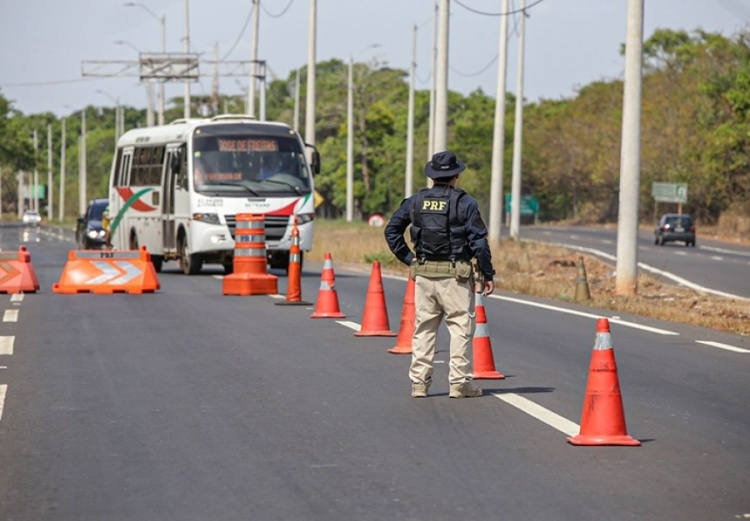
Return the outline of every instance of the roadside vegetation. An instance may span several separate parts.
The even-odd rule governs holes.
[[[615,295],[614,266],[606,263],[595,257],[578,252],[541,244],[503,239],[500,244],[492,248],[493,262],[497,273],[495,281],[498,290],[575,303],[579,259],[583,258],[591,298],[579,304],[647,317],[683,323],[750,336],[750,300],[738,300],[714,296],[664,282],[648,274],[640,274],[638,278],[638,295],[625,297]],[[335,266],[354,264],[367,265],[378,259],[384,273],[396,273],[406,276],[408,270],[390,253],[383,237],[383,228],[374,228],[362,223],[347,223],[342,221],[317,220],[313,250],[305,256],[311,260],[323,260],[325,253],[331,253]]]

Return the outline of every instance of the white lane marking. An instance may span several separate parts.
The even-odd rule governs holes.
[[[680,256],[686,256],[687,254],[686,252],[682,251],[677,251],[673,254]]]
[[[23,293],[19,293],[17,294],[13,294],[11,297],[10,301],[13,302],[22,302],[24,298],[24,294]]]
[[[600,242],[604,244],[613,244],[613,241],[608,239],[602,239]]]
[[[14,344],[15,336],[0,336],[0,355],[12,355],[13,353]]]
[[[735,255],[750,257],[750,253],[722,248],[706,246],[699,246],[699,249],[716,252],[719,253]]]
[[[286,299],[286,296],[279,294],[269,294],[269,297],[276,299]]]
[[[720,256],[710,256],[710,259],[718,261],[722,261],[724,258]]]
[[[18,320],[19,310],[17,309],[8,309],[10,310],[5,310],[3,318],[3,322],[17,322]]]
[[[523,397],[513,393],[491,393],[497,398],[513,406],[569,436],[574,436],[580,433],[579,425],[537,404]]]
[[[358,323],[350,321],[344,321],[336,320],[337,323],[356,331],[358,331],[361,329],[361,325]]]
[[[600,315],[573,310],[550,305],[527,301],[519,299],[497,295],[491,295],[488,297],[497,299],[550,310],[594,319],[604,318]],[[608,321],[628,327],[647,331],[663,335],[679,335],[679,333],[662,329],[656,328],[618,319],[613,317]]]
[[[3,412],[5,399],[7,391],[7,384],[2,384],[4,385],[0,385],[0,419],[2,418],[2,414]]]
[[[743,300],[750,300],[749,298],[710,289],[691,282],[666,271],[663,271],[643,263],[639,262],[638,267],[650,272],[660,275],[686,287],[699,291],[725,297]],[[525,240],[526,242],[551,245],[574,250],[581,251],[593,254],[616,263],[616,257],[605,252],[591,248],[586,248],[568,244],[529,240]]]
[[[696,342],[702,344],[727,350],[740,353],[750,353],[750,350],[729,345],[717,342],[709,341],[704,341],[696,340]]]
[[[223,280],[224,276],[222,275],[212,275],[212,278],[219,280]]]

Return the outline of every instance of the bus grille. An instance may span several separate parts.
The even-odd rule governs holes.
[[[265,215],[265,236],[267,241],[271,240],[278,241],[282,239],[286,231],[289,220],[289,216],[279,216]],[[225,218],[233,241],[235,237],[236,219],[235,215],[226,215]]]

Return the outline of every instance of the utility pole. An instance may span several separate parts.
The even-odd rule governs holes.
[[[59,221],[62,222],[64,218],[65,185],[66,165],[66,117],[63,117],[62,121],[61,142],[60,176],[59,195],[59,209],[58,211]]]
[[[259,22],[260,0],[252,0],[253,6],[253,35],[251,47],[251,57],[250,74],[248,92],[248,115],[251,117],[255,117],[255,102],[257,75],[258,46]]]
[[[300,71],[299,67],[296,71],[295,96],[294,108],[293,125],[295,132],[299,132],[299,115],[300,95]]]
[[[39,184],[39,178],[37,166],[38,135],[36,128],[33,133],[34,161],[34,169],[32,182],[31,199],[31,209],[38,211],[39,207],[39,203],[38,199],[37,188]]]
[[[413,187],[414,140],[414,97],[416,66],[417,27],[415,24],[413,28],[412,53],[410,71],[408,105],[406,157],[405,184],[404,197],[407,198],[412,195]]]
[[[514,239],[519,239],[520,217],[522,150],[523,104],[524,47],[525,45],[525,36],[526,0],[522,0],[521,15],[519,25],[519,36],[517,82],[517,89],[515,113],[513,157],[512,174],[510,237]]]
[[[23,170],[17,173],[17,180],[18,188],[17,193],[17,211],[18,217],[20,220],[25,210],[24,205],[24,188],[25,178]]]
[[[186,78],[185,81],[184,98],[184,118],[189,119],[191,115],[191,98],[190,79]],[[185,18],[184,30],[185,32],[185,53],[187,56],[190,52],[189,19],[189,0],[184,0]]]
[[[492,151],[491,174],[490,215],[489,224],[489,238],[491,243],[499,243],[501,236],[501,232],[504,196],[503,191],[503,182],[505,131],[506,72],[507,62],[508,0],[503,0],[502,7],[502,14],[500,24],[498,72],[497,79],[497,87]]]
[[[449,0],[440,0],[439,17],[438,55],[436,77],[436,90],[435,123],[433,152],[443,151],[447,149],[447,124],[448,102],[448,64],[449,32]]]
[[[435,102],[436,80],[437,58],[437,45],[438,33],[439,11],[437,1],[434,5],[433,39],[432,46],[431,75],[431,86],[430,93],[428,146],[427,153],[427,160],[431,160],[432,156],[435,152],[434,145],[435,115]]]
[[[53,165],[52,156],[52,125],[48,123],[48,163],[47,200],[48,202],[47,207],[48,221],[51,222],[53,213],[53,186],[52,169]]]
[[[354,202],[353,191],[353,172],[354,168],[353,149],[353,133],[354,129],[353,120],[353,57],[350,55],[348,71],[347,104],[347,162],[346,185],[346,222],[352,222],[353,218],[353,206]]]
[[[315,147],[315,108],[316,94],[315,90],[316,76],[316,0],[310,0],[309,29],[308,56],[307,82],[306,105],[306,119],[305,142]]]
[[[213,79],[212,84],[212,106],[213,114],[216,115],[219,113],[219,47],[219,43],[215,41],[214,48],[214,55],[215,63]]]
[[[86,210],[87,202],[87,167],[86,160],[87,156],[86,145],[86,109],[84,108],[81,112],[81,128],[80,145],[79,149],[80,153],[79,160],[79,215],[84,215]]]
[[[620,165],[620,178],[616,278],[616,295],[635,295],[637,290],[637,248],[640,170],[640,132],[642,80],[643,10],[644,0],[628,0],[623,106],[622,137]]]

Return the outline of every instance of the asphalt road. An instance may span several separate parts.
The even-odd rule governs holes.
[[[371,272],[336,269],[336,291],[345,319],[311,319],[312,307],[275,306],[272,296],[223,297],[220,270],[185,278],[168,262],[159,277],[162,289],[151,295],[64,295],[52,293],[74,242],[52,229],[0,228],[0,246],[7,251],[26,245],[42,287],[38,294],[0,295],[5,320],[0,326],[0,398],[0,520],[15,520],[487,520],[730,520],[750,518],[750,338],[629,316],[614,316],[608,311],[503,293],[484,299],[496,367],[507,379],[477,381],[487,394],[478,399],[452,400],[447,397],[447,330],[440,331],[434,383],[426,400],[410,399],[406,355],[389,354],[396,338],[353,336],[361,321]],[[578,431],[598,317],[609,317],[628,433],[642,442],[641,447],[575,447],[565,439]],[[385,277],[383,285],[391,330],[397,332],[406,281]],[[303,299],[315,301],[320,283],[321,264],[306,262],[302,280]],[[286,278],[278,272],[280,294],[285,295]]]

